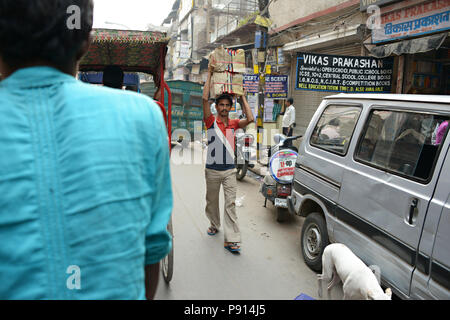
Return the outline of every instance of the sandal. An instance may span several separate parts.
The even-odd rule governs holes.
[[[223,247],[232,253],[239,254],[241,250],[240,247],[239,243],[225,243]]]
[[[212,226],[208,228],[207,233],[207,234],[211,236],[215,236],[218,232],[218,228],[217,230],[216,228]]]

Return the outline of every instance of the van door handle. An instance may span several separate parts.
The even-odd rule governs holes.
[[[413,225],[413,221],[415,210],[417,209],[418,205],[418,199],[413,199],[411,202],[410,210],[409,215],[409,219],[408,221],[410,225]]]

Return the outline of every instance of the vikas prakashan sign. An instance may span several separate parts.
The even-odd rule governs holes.
[[[377,43],[427,34],[446,30],[450,30],[450,21],[449,17],[450,11],[450,0],[432,0],[434,1],[425,2],[414,6],[406,7],[396,11],[390,12],[381,16],[381,25],[379,29],[372,29],[372,42]]]
[[[391,91],[393,76],[393,68],[394,60],[392,57],[383,59],[378,59],[371,57],[363,57],[341,56],[328,55],[308,53],[299,53],[297,57],[297,75],[295,89],[300,90],[325,91],[336,92],[361,93],[386,93]]]

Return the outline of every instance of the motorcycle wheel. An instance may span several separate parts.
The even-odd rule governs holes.
[[[241,181],[246,175],[248,168],[249,161],[245,161],[245,163],[241,165],[237,165],[236,167],[237,171],[236,172],[236,176],[237,180]]]

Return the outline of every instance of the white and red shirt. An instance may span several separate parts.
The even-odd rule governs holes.
[[[227,125],[213,115],[212,115],[205,119],[204,120],[208,131],[208,150],[206,168],[219,171],[223,171],[233,169],[235,168],[234,157],[235,136],[236,132],[239,128],[239,124],[240,120],[236,119],[237,120],[228,119],[228,125]]]

